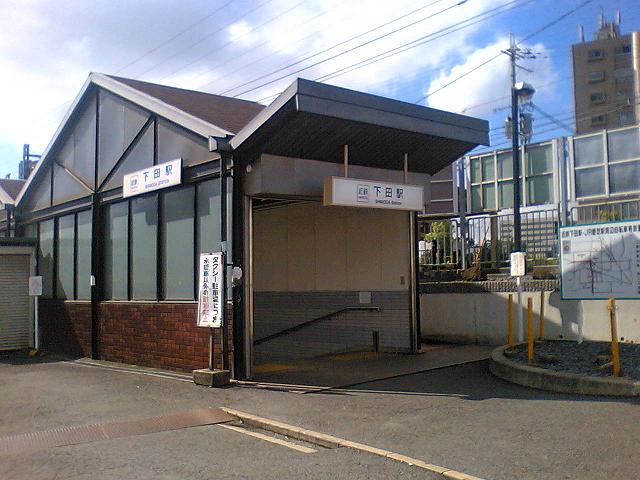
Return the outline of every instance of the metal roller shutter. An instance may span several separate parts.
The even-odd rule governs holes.
[[[8,255],[0,255],[0,350],[7,350],[25,348],[30,346],[31,330],[31,321],[29,313],[29,292],[28,288],[29,270],[29,255]]]

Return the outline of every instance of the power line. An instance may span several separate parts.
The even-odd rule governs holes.
[[[339,57],[394,34],[405,29],[450,10],[465,3],[469,0],[462,0],[457,3],[400,28],[394,30],[350,48],[344,51],[314,63],[268,81],[234,95],[235,98],[271,84],[288,77],[322,64]],[[295,64],[299,64],[308,58],[301,60],[282,68],[261,76],[256,79],[220,93],[221,95],[255,82],[256,81],[270,76],[281,71],[289,68]],[[312,55],[317,57],[317,54]]]
[[[380,61],[408,50],[412,49],[473,25],[487,20],[502,13],[511,9],[522,6],[534,0],[513,0],[505,4],[475,15],[429,34],[368,58],[315,79],[317,81],[325,81],[335,77]],[[260,102],[279,95],[279,93],[257,100]],[[520,2],[525,2],[518,5],[511,7],[511,6]],[[431,71],[439,70],[436,68]]]
[[[114,72],[114,76],[122,72],[122,71],[138,62],[144,58],[157,51],[161,48],[192,29],[196,26],[204,22],[213,16],[221,10],[231,4],[235,0],[229,0],[221,6],[217,8],[197,21],[189,25],[181,31],[162,42],[155,47],[147,51],[143,54],[125,65]]]
[[[195,46],[203,42],[208,38],[216,34],[220,31],[253,13],[265,5],[274,1],[275,0],[265,0],[253,8],[231,21],[219,27],[212,32],[199,39],[199,40],[191,44],[185,48],[177,52],[166,57],[159,62],[156,63],[136,76],[141,77],[165,63],[169,60],[190,50]]]
[[[293,6],[252,28],[247,32],[236,38],[235,38],[216,48],[214,53],[217,54],[222,50],[230,45],[234,44],[237,38],[241,38],[252,32],[256,31],[265,26],[281,18],[285,15],[302,5],[307,0],[302,0],[293,5]],[[179,72],[186,69],[199,62],[203,59],[211,55],[211,52],[208,52],[203,55],[171,72],[160,79],[160,81],[170,77]]]
[[[514,8],[520,7],[534,0],[524,0],[524,3],[510,8],[504,8],[522,0],[517,0],[472,16],[467,19],[434,32],[426,36],[399,46],[387,51],[338,70],[314,79],[317,81],[326,81],[375,63],[438,39],[494,17]],[[433,72],[439,69],[435,68],[423,73]]]
[[[580,9],[592,2],[594,0],[585,0],[580,4],[564,13],[555,19],[526,36],[516,44],[516,46],[528,40],[563,20]],[[457,77],[442,87],[433,92],[430,92],[414,103],[418,103],[429,97],[435,93],[451,85],[466,76],[500,57],[500,54],[495,56]]]
[[[219,94],[224,94],[252,83],[256,81],[260,80],[280,71],[285,70],[305,61],[327,52],[345,44],[367,35],[375,31],[416,13],[444,0],[435,0],[398,17],[359,34],[349,38],[315,53],[309,52],[303,54],[301,58],[294,62],[281,67],[269,73],[256,78],[250,81],[233,87]],[[206,86],[213,82],[212,81],[201,86]]]

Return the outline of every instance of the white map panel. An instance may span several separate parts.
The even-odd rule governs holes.
[[[627,221],[564,227],[560,228],[560,260],[562,280],[562,297],[566,299],[597,299],[618,298],[635,299],[640,298],[640,221]]]

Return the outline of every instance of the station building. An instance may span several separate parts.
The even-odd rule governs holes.
[[[19,235],[35,240],[37,272],[44,278],[38,318],[40,344],[48,351],[185,371],[208,366],[209,328],[196,327],[199,253],[221,251],[221,218],[226,218],[228,265],[242,269],[242,280],[228,283],[226,335],[228,346],[226,359],[222,354],[222,331],[214,332],[215,367],[229,366],[235,378],[250,378],[255,364],[283,358],[293,359],[365,348],[416,353],[420,347],[420,322],[417,279],[416,218],[428,202],[430,177],[479,144],[488,144],[488,125],[485,121],[332,86],[298,79],[268,107],[257,103],[100,74],[90,75],[17,199],[16,218]],[[178,185],[132,195],[123,178],[133,172],[160,172],[177,163],[180,173]],[[211,136],[229,142],[231,152],[222,156],[209,150]],[[402,196],[412,188],[424,193],[419,206],[405,206]]]

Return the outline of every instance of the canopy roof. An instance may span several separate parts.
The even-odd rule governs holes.
[[[489,145],[489,126],[487,121],[311,81],[298,79],[269,106],[260,112],[231,139],[233,149],[252,158],[262,153],[340,163],[343,159],[343,145],[349,144],[349,162],[352,164],[391,169],[402,169],[404,153],[409,155],[409,171],[434,174],[478,145]]]

